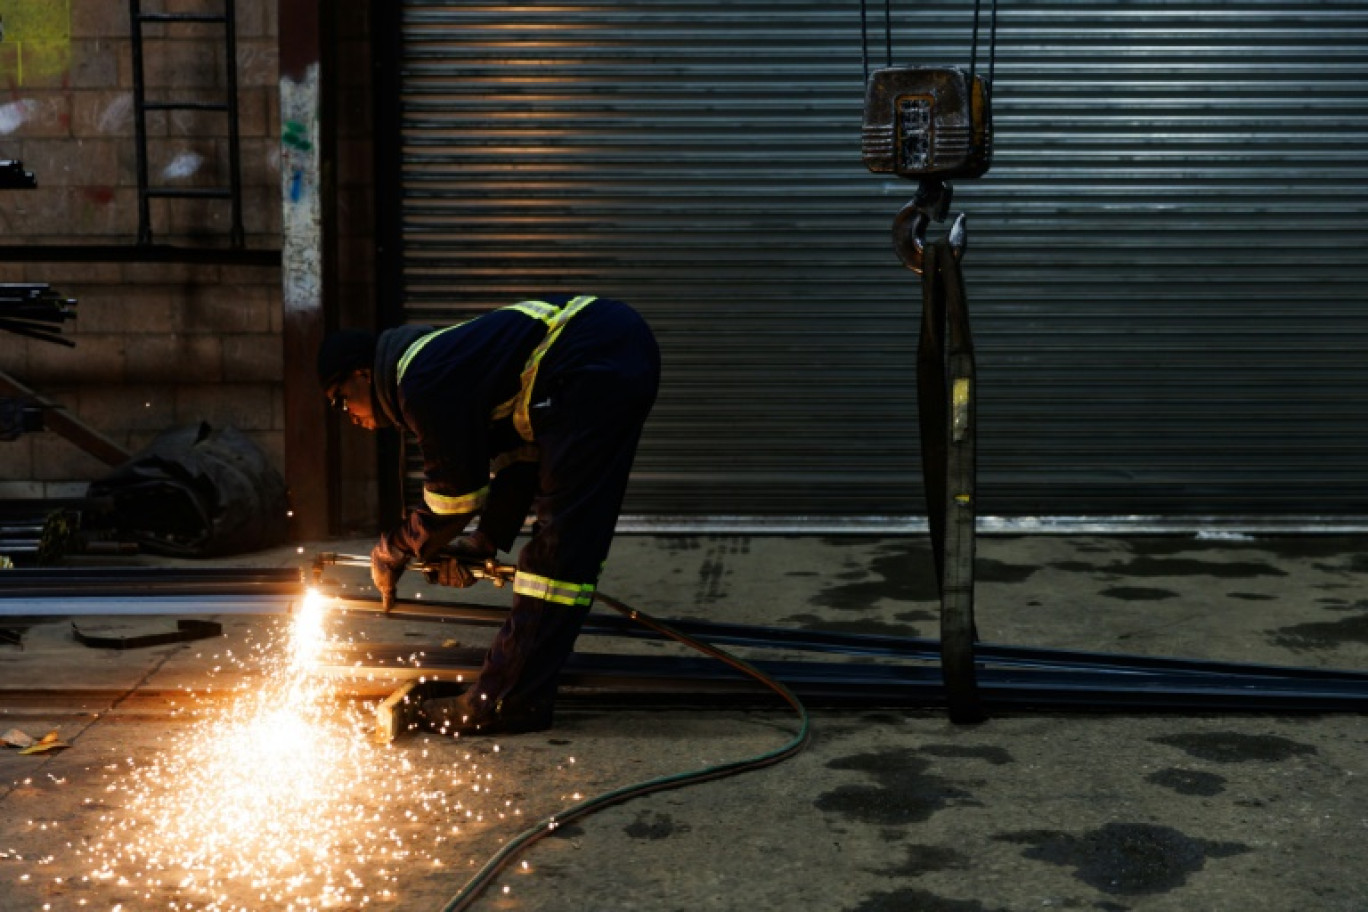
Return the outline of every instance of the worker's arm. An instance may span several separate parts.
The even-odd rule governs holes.
[[[538,455],[535,446],[528,446],[497,460],[493,467],[494,473],[478,528],[497,550],[510,551],[521,529],[538,489],[539,477]]]
[[[409,509],[406,521],[383,537],[382,542],[386,549],[385,558],[394,563],[414,558],[425,561],[465,529],[473,515],[473,511],[453,514],[436,513],[424,507]]]
[[[490,489],[487,449],[487,418],[460,402],[442,401],[429,402],[422,397],[402,403],[404,422],[417,438],[423,457],[423,505],[410,510],[404,523],[385,535],[374,557],[401,570],[409,558],[427,559],[465,529],[473,515],[484,508]]]
[[[370,556],[372,582],[381,595],[386,612],[392,605],[396,594],[397,582],[410,560],[416,558],[425,562],[465,528],[474,514],[474,510],[448,513],[436,512],[426,502],[424,507],[410,510],[404,523],[383,535]],[[425,502],[431,496],[425,488]]]

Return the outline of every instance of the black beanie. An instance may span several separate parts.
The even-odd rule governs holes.
[[[326,389],[339,382],[355,370],[372,368],[377,344],[375,335],[367,331],[355,329],[341,329],[329,334],[320,345],[317,362],[317,373],[321,386]]]

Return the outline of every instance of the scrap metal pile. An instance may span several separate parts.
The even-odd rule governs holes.
[[[37,188],[37,181],[34,173],[25,169],[22,161],[9,159],[0,161],[0,188],[5,190],[16,189],[24,190]]]
[[[59,296],[47,283],[0,283],[0,329],[23,337],[74,348],[73,341],[61,335],[64,323],[75,318],[77,300]],[[33,395],[0,396],[0,441],[14,441],[23,434],[44,430],[49,404]],[[7,391],[14,384],[4,384]]]
[[[76,549],[79,542],[80,512],[72,509],[53,509],[42,501],[31,505],[21,501],[0,501],[0,555],[19,561],[31,560],[41,564],[47,564]]]
[[[22,336],[74,348],[74,342],[61,335],[63,323],[76,317],[76,300],[62,297],[46,283],[0,283],[0,329]]]

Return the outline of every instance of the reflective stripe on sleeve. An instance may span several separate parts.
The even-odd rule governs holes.
[[[513,585],[514,593],[537,598],[553,603],[575,606],[589,606],[592,602],[596,586],[591,583],[574,583],[550,579],[519,570],[515,576]]]
[[[474,492],[458,496],[451,496],[438,493],[426,488],[423,492],[424,502],[433,513],[440,515],[451,515],[471,513],[477,511],[484,505],[489,490],[488,485]]]

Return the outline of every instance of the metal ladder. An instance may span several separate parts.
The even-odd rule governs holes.
[[[245,234],[243,226],[237,77],[235,0],[224,0],[222,13],[162,13],[142,11],[142,0],[130,0],[132,59],[139,209],[138,246],[152,245],[150,200],[154,198],[188,198],[229,200],[231,204],[230,244],[235,250],[245,247]],[[221,102],[162,100],[149,102],[146,98],[144,63],[143,26],[151,24],[179,23],[219,24],[223,27],[225,45],[226,99]],[[148,142],[146,116],[150,111],[223,111],[228,119],[229,187],[196,187],[150,186],[148,170]]]

